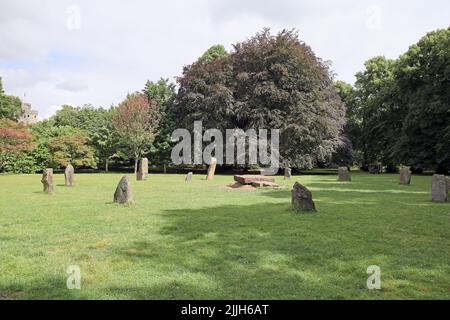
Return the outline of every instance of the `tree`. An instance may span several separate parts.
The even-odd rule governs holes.
[[[54,126],[61,127],[69,127],[82,130],[89,138],[89,144],[95,148],[98,156],[105,163],[105,171],[108,171],[109,163],[110,159],[115,155],[118,147],[118,136],[112,123],[112,111],[101,108],[95,108],[89,104],[82,107],[75,107],[64,105],[52,118],[54,122]]]
[[[6,164],[7,158],[14,158],[23,154],[33,149],[32,139],[33,139],[32,135],[27,127],[23,125],[8,119],[0,119],[0,170],[3,170]]]
[[[29,151],[32,147],[32,136],[27,127],[21,124],[12,121],[7,119],[0,119],[0,152],[22,152]]]
[[[109,170],[109,162],[111,158],[115,155],[118,148],[118,135],[115,129],[111,123],[99,128],[93,133],[91,138],[93,144],[96,148],[98,152],[100,158],[104,160],[105,166],[105,171],[108,172]]]
[[[346,107],[346,111],[345,115],[346,121],[340,140],[341,142],[332,158],[332,163],[342,166],[352,166],[358,159],[357,153],[361,148],[362,143],[361,139],[362,125],[362,121],[358,101],[356,97],[356,92],[352,85],[343,81],[335,81],[335,87],[341,99]]]
[[[228,56],[228,52],[226,50],[223,45],[218,44],[211,47],[198,59],[199,64],[200,63],[208,63],[215,60],[219,58],[223,58]]]
[[[49,146],[52,157],[53,166],[64,167],[70,163],[76,167],[90,167],[95,168],[97,163],[95,155],[95,151],[92,147],[88,145],[88,138],[80,134],[74,134],[70,135],[65,135],[52,138],[49,143]]]
[[[341,96],[347,105],[347,116],[348,120],[345,131],[357,150],[361,153],[361,167],[366,171],[371,163],[377,163],[381,162],[392,168],[396,162],[395,144],[401,132],[402,120],[403,119],[402,104],[399,98],[399,92],[395,77],[396,61],[379,56],[368,60],[365,64],[365,70],[356,74],[356,79],[355,87],[351,90],[347,87],[340,84],[339,90]]]
[[[154,163],[163,165],[165,172],[166,167],[171,161],[171,151],[174,143],[171,140],[171,135],[175,128],[175,121],[173,111],[173,106],[176,96],[175,89],[175,85],[169,82],[169,79],[161,79],[155,83],[156,82],[148,81],[145,86],[144,92],[150,100],[156,102],[159,107],[160,111],[159,131],[155,138],[150,154]]]
[[[111,118],[110,111],[102,108],[95,108],[91,105],[87,104],[82,107],[74,107],[67,105],[63,105],[61,109],[56,112],[56,114],[51,118],[55,121],[54,125],[58,127],[67,126],[80,129],[86,132],[90,133],[94,132],[99,129],[111,122]]]
[[[1,76],[0,78],[0,118],[5,118],[16,121],[18,120],[22,113],[22,104],[21,100],[17,97],[13,96],[5,95],[4,94],[3,86]]]
[[[180,86],[176,106],[177,119],[186,127],[191,127],[194,120],[202,120],[205,126],[222,130],[226,128],[246,130],[252,128],[281,129],[280,152],[281,161],[300,168],[311,168],[314,163],[330,156],[339,144],[339,137],[344,124],[345,108],[333,85],[333,79],[328,64],[319,59],[308,46],[299,40],[297,32],[285,30],[274,36],[266,29],[248,40],[234,45],[234,50],[228,56],[220,56],[208,62],[197,62],[185,68],[182,76],[178,79]]]
[[[403,102],[408,108],[403,122],[401,138],[397,139],[396,150],[398,157],[406,164],[420,168],[432,168],[442,173],[448,173],[450,168],[450,69],[450,28],[439,30],[429,33],[416,44],[410,47],[407,53],[400,57],[398,69],[396,75]]]
[[[35,147],[30,154],[30,155],[34,160],[36,164],[36,171],[48,167],[61,166],[61,162],[60,164],[55,163],[50,147],[54,138],[59,138],[65,136],[85,136],[88,134],[83,130],[69,126],[56,126],[55,119],[52,118],[35,123],[31,128],[34,138],[34,143]]]
[[[145,94],[137,93],[129,94],[125,100],[115,109],[112,118],[114,126],[118,133],[124,146],[131,152],[135,160],[135,172],[137,172],[137,165],[140,158],[147,152],[154,140],[156,135],[160,116],[159,113],[159,107],[156,102],[152,101]]]

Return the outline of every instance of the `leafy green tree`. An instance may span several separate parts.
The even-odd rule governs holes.
[[[97,160],[95,156],[95,151],[88,143],[88,138],[81,134],[74,134],[72,135],[65,135],[52,138],[49,142],[49,147],[52,158],[52,162],[54,166],[63,167],[67,166],[69,163],[77,167],[87,167],[96,168]]]
[[[450,28],[439,30],[429,33],[416,44],[410,47],[408,51],[400,59],[397,75],[398,83],[403,101],[408,109],[404,119],[401,137],[396,145],[398,157],[406,164],[420,168],[432,168],[442,173],[448,173],[450,166],[450,70]]]
[[[395,149],[396,142],[401,132],[402,121],[405,111],[400,99],[395,76],[396,65],[396,61],[379,56],[371,59],[366,62],[364,71],[357,73],[355,87],[350,103],[351,118],[353,114],[360,127],[354,132],[360,136],[354,140],[359,142],[356,145],[362,153],[362,168],[367,170],[370,164],[381,162],[387,165],[392,165],[396,162]],[[353,126],[352,121],[349,125]],[[355,110],[354,114],[351,109]]]
[[[83,130],[69,126],[56,126],[55,119],[52,118],[35,123],[31,128],[34,138],[34,143],[35,147],[30,154],[34,160],[39,171],[46,167],[54,167],[62,165],[54,162],[53,153],[50,148],[53,139],[65,136],[82,136],[86,137],[87,133]]]
[[[82,107],[75,107],[64,105],[52,118],[55,127],[66,127],[75,128],[83,131],[89,138],[89,144],[96,149],[97,156],[101,159],[105,166],[105,171],[108,171],[110,161],[116,154],[118,147],[118,135],[112,123],[112,111],[101,108],[95,108],[89,104]]]
[[[21,100],[17,97],[4,94],[3,86],[1,76],[0,78],[0,118],[5,118],[16,121],[18,120],[22,113],[22,104]]]
[[[171,162],[171,151],[174,143],[171,140],[171,134],[176,129],[173,111],[173,105],[176,97],[175,84],[169,82],[169,79],[164,79],[162,78],[156,82],[148,81],[145,86],[144,93],[148,96],[150,100],[155,102],[159,107],[160,113],[159,130],[156,136],[150,152],[152,161],[156,164],[164,166],[164,171],[166,170],[166,166]]]
[[[226,50],[223,45],[218,44],[211,47],[198,59],[199,64],[200,63],[208,63],[215,60],[219,58],[224,58],[228,56],[228,52]]]
[[[95,108],[90,105],[86,105],[82,107],[73,107],[68,105],[64,105],[61,109],[57,111],[55,115],[51,118],[54,120],[54,125],[58,127],[66,126],[80,129],[90,133],[94,132],[108,124],[108,122],[111,122],[111,117],[108,110],[101,108]]]
[[[119,147],[119,137],[114,127],[111,122],[99,128],[92,134],[91,139],[93,144],[97,150],[100,158],[104,160],[105,166],[105,171],[108,172],[109,170],[109,163],[112,158],[117,155],[116,153]]]

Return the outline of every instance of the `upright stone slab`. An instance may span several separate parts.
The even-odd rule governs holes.
[[[211,163],[208,168],[207,175],[207,179],[208,181],[213,180],[215,173],[217,163],[217,159],[213,157],[211,159]]]
[[[409,168],[405,167],[404,167],[400,169],[400,182],[398,182],[402,185],[410,185],[411,181],[411,173]]]
[[[448,191],[450,194],[450,177],[446,176],[447,182]]]
[[[148,174],[148,159],[147,158],[143,158],[138,161],[137,179],[139,181],[143,181],[147,180]]]
[[[50,169],[48,168],[43,170],[43,175],[41,181],[41,182],[43,185],[43,191],[46,193],[52,193],[54,192],[53,175],[53,169]]]
[[[74,167],[69,163],[65,170],[65,174],[64,172],[65,178],[65,185],[68,186],[73,186],[74,180]]]
[[[190,172],[186,175],[185,182],[190,182],[192,181],[193,173],[194,172]]]
[[[443,175],[439,175],[435,174],[432,178],[432,201],[435,202],[439,202],[441,203],[450,201],[450,197],[449,193],[450,189],[450,179],[447,177]]]
[[[285,180],[290,179],[291,179],[291,168],[285,168],[284,171],[284,178]]]
[[[338,180],[341,181],[351,181],[351,178],[350,173],[347,167],[339,167],[338,170],[338,176],[339,174]]]
[[[304,186],[296,182],[293,187],[292,192],[292,196],[291,201],[293,209],[300,212],[315,212],[316,210],[314,201],[312,199],[312,193]]]
[[[118,185],[114,194],[114,202],[119,204],[132,203],[133,201],[132,190],[130,180],[128,176],[123,176],[120,181]]]

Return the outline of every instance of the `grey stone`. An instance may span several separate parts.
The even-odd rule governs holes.
[[[339,167],[338,169],[338,173],[339,177],[338,180],[341,181],[351,181],[351,176],[349,171],[347,167]]]
[[[148,160],[147,158],[143,158],[139,160],[138,164],[137,173],[136,173],[138,182],[139,181],[143,181],[147,180],[148,174]]]
[[[43,185],[43,191],[47,193],[52,193],[54,192],[53,175],[53,169],[49,168],[43,170],[43,175],[41,181],[41,182]]]
[[[258,188],[274,188],[276,189],[281,187],[277,184],[273,182],[261,181],[256,181],[251,183],[252,186]]]
[[[400,182],[398,182],[402,185],[410,185],[411,181],[411,173],[409,168],[404,167],[400,169]]]
[[[255,182],[270,182],[274,183],[275,181],[274,177],[259,175],[235,175],[233,180],[243,185],[249,185]]]
[[[286,180],[291,178],[292,174],[291,168],[285,168],[284,171],[284,179]]]
[[[68,186],[73,186],[74,182],[74,167],[69,163],[66,168],[65,171],[64,176],[65,174],[65,185]]]
[[[435,174],[432,178],[432,201],[435,202],[448,202],[450,201],[450,197],[449,193],[450,189],[450,179],[447,177],[443,175],[439,175]]]
[[[186,175],[185,182],[190,182],[192,181],[193,173],[194,172],[190,172]]]
[[[310,212],[314,212],[316,211],[315,204],[312,198],[312,193],[304,186],[296,182],[293,187],[292,192],[292,197],[291,201],[293,209],[297,211]]]
[[[447,201],[449,201],[450,203],[450,177],[446,177],[447,183],[447,191],[448,197]]]
[[[207,179],[208,181],[213,180],[215,173],[217,163],[217,159],[213,157],[211,158],[211,162],[208,168],[207,175]]]
[[[128,203],[132,203],[133,201],[132,191],[131,184],[130,180],[128,176],[123,176],[120,181],[118,185],[114,194],[114,202],[117,203],[123,204]]]

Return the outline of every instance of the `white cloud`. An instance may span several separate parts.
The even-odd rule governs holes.
[[[44,0],[38,1],[16,0],[1,0],[0,5],[0,75],[8,92],[20,96],[27,92],[27,98],[40,112],[41,117],[48,117],[62,104],[84,105],[88,103],[106,107],[119,102],[131,91],[140,90],[147,79],[156,80],[160,77],[173,78],[181,74],[183,66],[192,62],[211,45],[221,43],[231,50],[232,44],[246,39],[266,26],[276,31],[285,28],[299,28],[301,38],[323,59],[333,61],[333,68],[342,80],[353,81],[355,73],[362,69],[365,60],[381,53],[394,59],[427,32],[437,28],[448,27],[450,20],[450,3],[445,0],[420,1],[356,0],[293,1],[285,0],[272,1],[243,0],[213,1],[201,0],[161,2],[133,0],[125,2],[120,0]]]
[[[88,89],[88,86],[83,83],[76,80],[70,79],[72,80],[68,80],[58,83],[55,88],[71,92],[77,92],[84,91]]]

